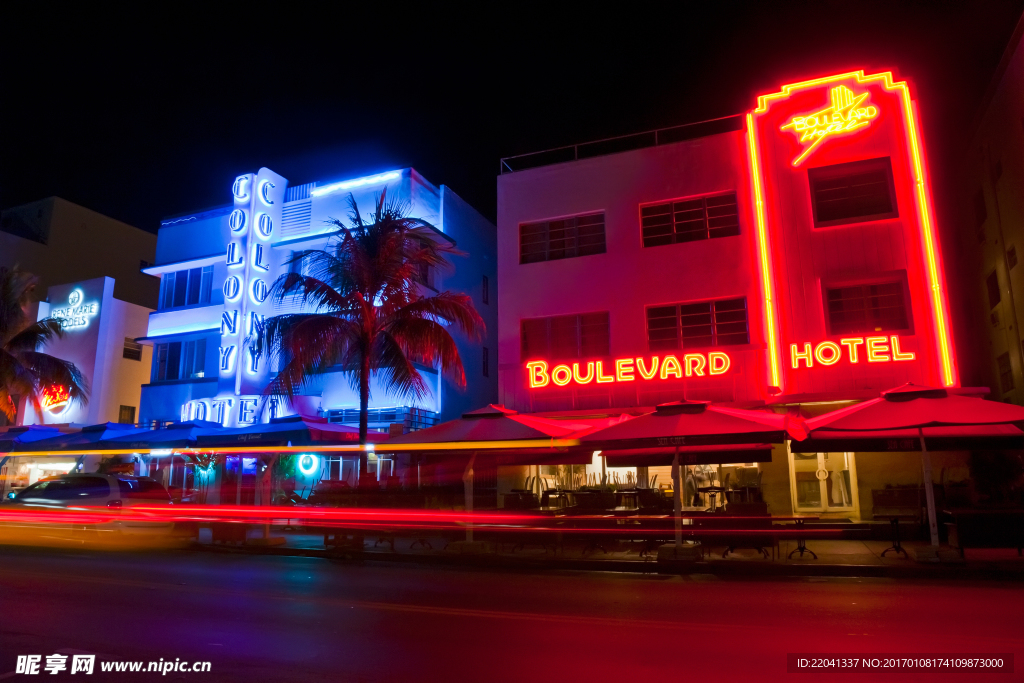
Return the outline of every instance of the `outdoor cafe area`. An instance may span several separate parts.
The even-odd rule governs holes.
[[[482,518],[454,526],[458,536],[500,544],[575,547],[587,553],[625,544],[646,555],[666,545],[677,552],[752,552],[764,558],[779,557],[781,544],[794,542],[791,554],[814,557],[813,540],[885,542],[892,555],[906,557],[902,542],[950,543],[962,553],[963,547],[1021,547],[1024,476],[1020,466],[1023,408],[909,384],[875,399],[808,416],[769,407],[752,411],[691,400],[593,415],[528,415],[491,405],[440,425],[402,435],[373,434],[370,443],[360,446],[356,429],[297,415],[230,430],[208,423],[175,423],[156,430],[130,425],[55,426],[5,429],[0,434],[0,475],[5,494],[64,471],[121,473],[152,477],[164,485],[176,505],[281,506],[282,518],[299,517],[306,508],[405,509],[506,516],[492,525]]]

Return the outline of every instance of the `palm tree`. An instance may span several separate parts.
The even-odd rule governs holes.
[[[463,254],[441,240],[429,222],[407,216],[408,204],[387,197],[386,187],[376,198],[374,212],[363,218],[353,197],[349,194],[349,226],[334,218],[326,222],[337,228],[324,249],[299,252],[291,258],[292,270],[277,279],[270,291],[279,304],[288,296],[297,297],[314,312],[280,315],[267,320],[261,330],[256,330],[254,343],[258,353],[268,350],[281,369],[264,393],[292,398],[322,373],[340,370],[347,374],[360,399],[360,443],[367,443],[370,378],[374,372],[385,390],[401,398],[422,398],[431,392],[414,362],[437,366],[459,386],[465,386],[465,375],[458,349],[447,327],[452,326],[477,339],[485,326],[468,295],[446,291],[428,296],[420,285],[427,268],[449,269],[447,256]],[[361,471],[366,472],[367,455],[361,455]]]
[[[54,338],[63,336],[62,319],[52,317],[33,322],[27,312],[32,294],[38,282],[36,277],[16,267],[0,267],[0,410],[11,423],[16,419],[17,411],[15,397],[27,397],[41,416],[40,394],[48,387],[61,386],[67,389],[70,401],[86,404],[88,391],[86,379],[73,363],[36,351]]]

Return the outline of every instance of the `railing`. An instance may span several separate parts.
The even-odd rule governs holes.
[[[499,174],[515,172],[552,164],[561,163],[628,151],[647,147],[673,143],[722,133],[743,130],[744,124],[743,115],[733,115],[714,119],[582,143],[519,155],[501,158]]]

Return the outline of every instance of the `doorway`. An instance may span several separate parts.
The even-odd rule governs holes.
[[[791,494],[794,512],[841,513],[855,520],[859,519],[859,505],[854,452],[809,453],[803,454],[789,451]]]

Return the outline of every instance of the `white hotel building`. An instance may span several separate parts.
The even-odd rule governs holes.
[[[264,167],[257,172],[239,175],[225,193],[230,202],[223,206],[163,220],[158,235],[156,264],[143,271],[161,277],[159,306],[149,317],[148,335],[138,341],[153,347],[150,381],[143,386],[139,419],[143,423],[203,419],[231,427],[258,423],[289,414],[320,415],[339,423],[358,424],[358,396],[343,373],[328,373],[290,405],[262,395],[275,370],[267,358],[255,355],[245,341],[254,323],[276,315],[301,311],[299,303],[277,302],[267,294],[274,281],[287,270],[292,252],[325,247],[334,228],[327,221],[334,218],[347,222],[350,211],[347,198],[351,192],[364,215],[373,208],[374,198],[382,189],[408,203],[410,215],[435,225],[439,239],[449,240],[468,256],[455,258],[451,271],[425,273],[421,285],[427,292],[449,290],[470,294],[488,329],[476,342],[455,334],[466,373],[467,387],[458,389],[431,367],[420,368],[432,389],[431,396],[419,401],[396,399],[371,380],[370,429],[387,430],[391,424],[402,423],[406,431],[449,419],[497,399],[497,362],[496,227],[444,185],[437,187],[410,168],[353,179],[296,185]]]

